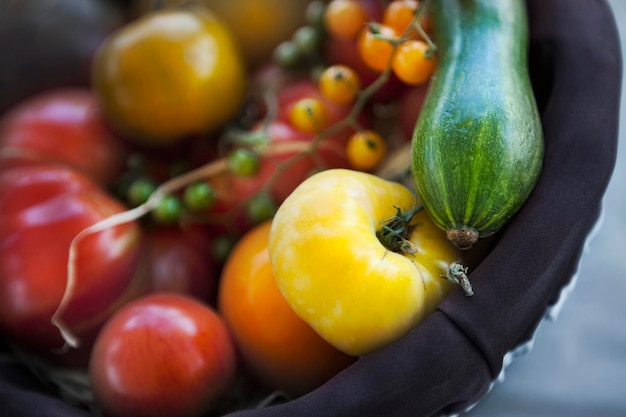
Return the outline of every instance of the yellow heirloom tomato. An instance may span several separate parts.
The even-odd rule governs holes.
[[[342,169],[331,169],[315,174],[303,182],[279,207],[272,224],[269,247],[272,267],[278,287],[294,311],[332,345],[350,355],[363,355],[381,348],[398,339],[423,320],[455,286],[441,276],[447,274],[449,266],[458,259],[459,253],[442,232],[431,221],[412,192],[402,185],[367,173]]]
[[[199,7],[161,9],[145,15],[114,32],[102,43],[94,57],[92,81],[107,119],[117,130],[129,139],[152,145],[169,145],[189,135],[218,129],[235,116],[243,103],[246,89],[246,73],[244,63],[233,37],[225,24],[207,9]]]

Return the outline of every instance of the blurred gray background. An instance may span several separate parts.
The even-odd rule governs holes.
[[[517,359],[506,369],[504,381],[495,385],[491,392],[474,408],[462,417],[626,417],[626,148],[626,87],[622,86],[620,141],[617,164],[605,198],[604,222],[582,259],[577,284],[556,321],[543,323],[537,332],[532,350],[527,354]],[[609,0],[619,27],[623,54],[626,55],[626,0]]]

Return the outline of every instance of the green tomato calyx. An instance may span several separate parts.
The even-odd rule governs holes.
[[[382,221],[382,225],[376,233],[377,238],[386,249],[397,253],[410,254],[414,254],[417,250],[414,245],[410,242],[409,238],[415,226],[410,224],[413,217],[417,212],[423,209],[423,206],[417,206],[403,212],[400,207],[394,206],[397,212],[394,216]]]

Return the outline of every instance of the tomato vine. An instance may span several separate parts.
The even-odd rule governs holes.
[[[280,178],[283,173],[304,158],[311,157],[319,170],[326,168],[324,162],[319,158],[318,151],[324,147],[332,151],[337,145],[326,140],[346,128],[358,131],[363,130],[359,117],[374,94],[389,81],[392,73],[391,57],[384,69],[371,84],[358,91],[349,112],[344,118],[320,131],[311,142],[303,141],[294,141],[287,143],[274,143],[270,140],[267,131],[269,125],[275,118],[277,113],[275,92],[264,93],[264,102],[268,110],[263,120],[261,130],[253,132],[241,132],[226,130],[222,139],[228,143],[251,148],[260,156],[277,156],[295,152],[289,159],[280,162],[265,184],[254,192],[247,200],[238,202],[228,213],[211,213],[203,216],[187,213],[186,221],[221,223],[236,216],[248,202],[256,198],[270,195],[270,189]],[[72,241],[68,263],[68,273],[66,293],[53,318],[53,323],[59,328],[69,346],[77,346],[79,342],[66,327],[61,318],[70,301],[76,279],[75,262],[79,244],[86,236],[117,225],[137,220],[156,209],[167,197],[183,190],[190,185],[222,175],[234,175],[230,169],[227,157],[220,157],[192,170],[178,175],[158,185],[144,202],[124,212],[113,215],[81,231]],[[391,44],[394,52],[401,43],[409,39],[409,34],[414,30],[418,30],[434,49],[434,45],[419,23],[429,0],[420,3],[411,24],[398,39],[380,38]],[[453,272],[452,277],[458,277]]]

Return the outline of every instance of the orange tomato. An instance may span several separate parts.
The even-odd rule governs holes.
[[[227,1],[221,0],[201,0],[209,9],[224,20],[229,27],[243,54],[246,61],[249,65],[256,66],[260,65],[271,57],[273,50],[283,41],[288,40],[297,29],[305,24],[306,8],[311,0],[231,0]]]
[[[392,60],[392,70],[400,80],[409,85],[418,85],[427,82],[433,73],[437,63],[436,57],[429,55],[429,46],[426,42],[419,40],[410,40],[400,44]]]
[[[414,23],[415,15],[420,5],[420,2],[416,0],[394,0],[385,7],[383,16],[382,23],[395,29],[400,34],[402,34]],[[429,33],[431,24],[425,10],[424,13],[420,18],[419,23],[424,32]],[[406,35],[414,37],[419,35],[415,29],[409,31]]]
[[[327,6],[324,15],[324,21],[326,29],[332,37],[341,38],[353,38],[359,33],[368,20],[367,11],[361,2],[353,0],[332,0]]]
[[[294,313],[281,294],[274,280],[269,258],[269,234],[272,222],[265,222],[248,232],[235,246],[224,267],[218,295],[218,309],[229,327],[243,361],[252,375],[270,388],[283,390],[294,395],[301,395],[316,388],[353,362],[355,358],[340,352],[325,341],[307,324]]]
[[[239,47],[248,66],[259,66],[270,58],[274,49],[283,41],[288,40],[297,29],[306,23],[306,9],[311,0],[228,0],[195,0],[191,2],[187,0],[133,0],[135,14],[145,14],[154,9],[156,3],[166,7],[181,6],[185,7],[186,3],[194,3],[204,6],[220,18],[228,27]]]
[[[362,59],[367,66],[373,70],[381,72],[388,66],[394,52],[393,44],[389,40],[397,39],[399,35],[394,28],[383,25],[375,26],[376,34],[372,27],[368,27],[360,33],[357,44],[359,53]]]

